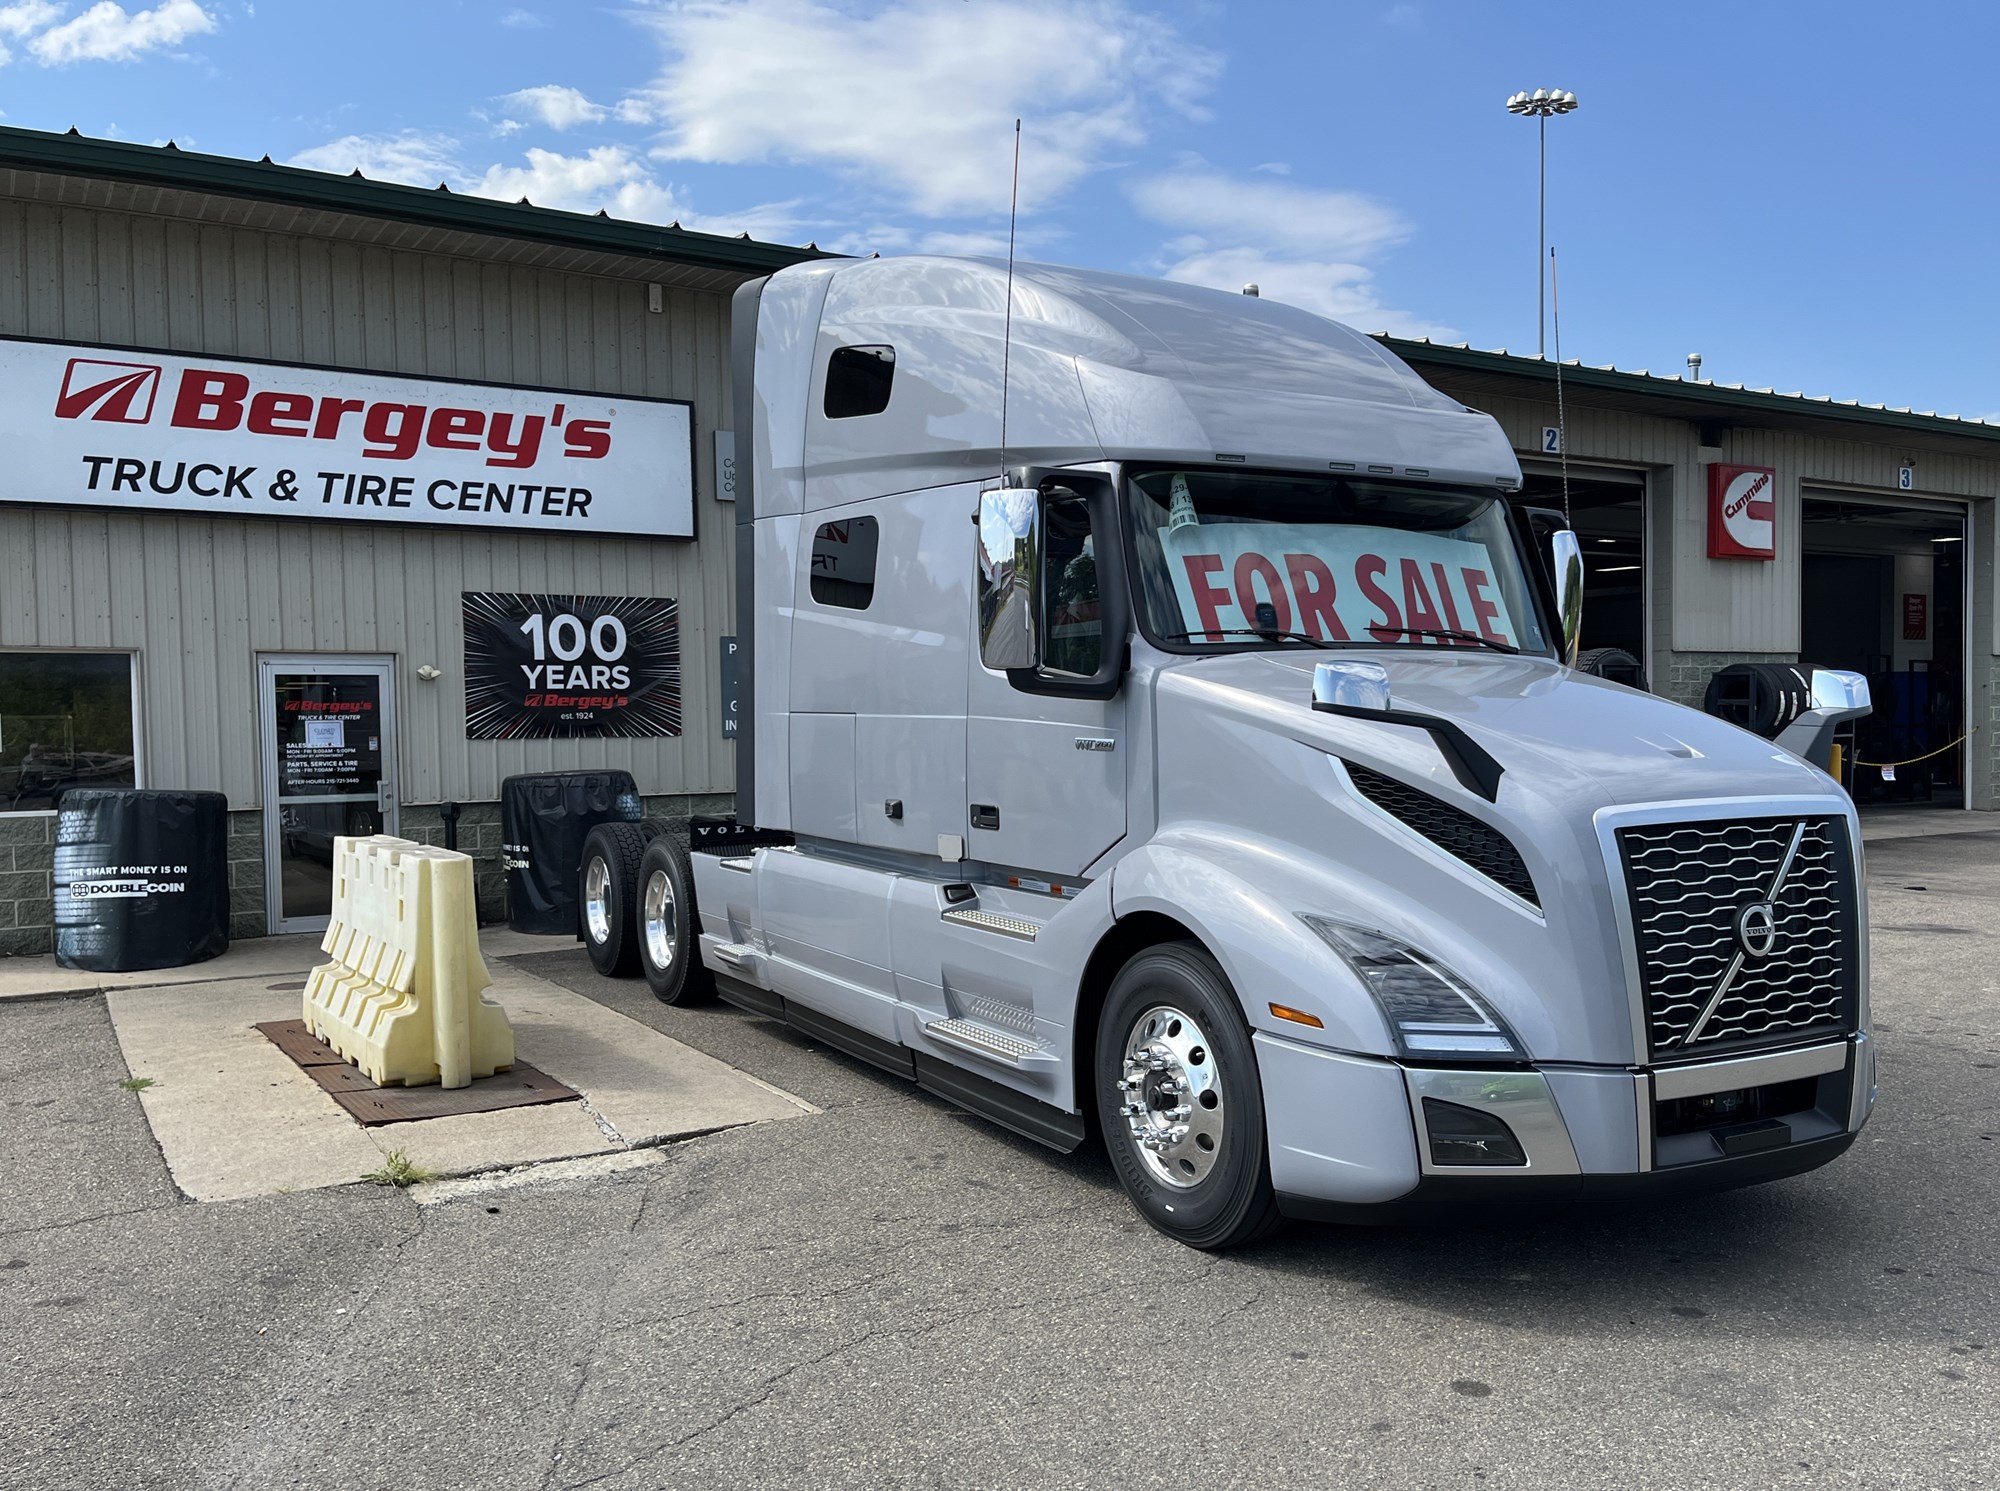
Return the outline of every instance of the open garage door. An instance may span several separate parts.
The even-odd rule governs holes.
[[[1965,806],[1965,725],[1966,514],[1962,506],[1869,498],[1806,489],[1802,494],[1801,644],[1804,661],[1858,671],[1869,677],[1875,712],[1857,727],[1854,759],[1845,764],[1842,778],[1860,806],[1924,804],[1955,808]]]
[[[1570,521],[1579,538],[1585,558],[1585,587],[1581,652],[1613,648],[1629,653],[1642,670],[1649,668],[1645,505],[1646,489],[1644,473],[1592,469],[1584,472],[1572,465],[1568,482]],[[1559,472],[1523,462],[1524,484],[1517,501],[1528,508],[1559,513],[1563,507],[1563,482]]]

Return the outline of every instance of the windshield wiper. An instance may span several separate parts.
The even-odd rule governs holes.
[[[1448,639],[1469,642],[1510,655],[1518,655],[1522,652],[1519,647],[1492,639],[1483,635],[1459,630],[1439,629],[1422,629],[1381,625],[1372,625],[1367,629],[1372,633]]]
[[[1234,636],[1252,636],[1269,641],[1284,640],[1302,642],[1317,648],[1328,649],[1359,644],[1333,642],[1299,632],[1274,630],[1264,631],[1246,628],[1175,632],[1162,634],[1161,641],[1189,641]]]

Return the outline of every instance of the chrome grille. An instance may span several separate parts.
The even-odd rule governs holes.
[[[1844,820],[1791,817],[1634,826],[1617,833],[1630,897],[1651,1052],[1660,1058],[1753,1046],[1779,1045],[1853,1029],[1858,994],[1859,942],[1851,857]],[[1766,954],[1753,951],[1760,939],[1739,937],[1739,916],[1768,898],[1776,927]],[[1771,895],[1782,869],[1783,886]]]

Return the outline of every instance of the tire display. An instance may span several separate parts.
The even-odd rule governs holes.
[[[1579,654],[1574,666],[1578,671],[1644,691],[1647,687],[1644,670],[1638,659],[1627,650],[1615,647],[1606,647],[1585,650]]]
[[[577,871],[579,931],[597,973],[614,977],[629,977],[638,972],[638,951],[634,928],[635,889],[646,841],[639,823],[611,822],[593,827],[585,838]]]
[[[64,968],[117,972],[178,967],[212,959],[228,949],[229,893],[226,796],[216,792],[76,787],[64,793],[58,813],[53,879],[56,959]]]
[[[1114,979],[1099,1019],[1094,1074],[1099,1126],[1115,1170],[1134,1205],[1153,1226],[1184,1244],[1201,1249],[1224,1249],[1254,1241],[1270,1232],[1281,1220],[1269,1175],[1262,1094],[1250,1034],[1229,984],[1213,958],[1197,944],[1185,941],[1152,948],[1137,954]]]
[[[706,1001],[714,996],[714,975],[701,961],[698,941],[699,933],[690,856],[685,847],[670,830],[653,837],[646,845],[638,870],[636,934],[639,967],[654,995],[668,1005],[685,1005]]]
[[[543,934],[572,934],[578,926],[578,884],[576,873],[584,840],[593,827],[606,822],[639,823],[643,807],[633,778],[628,771],[609,769],[513,775],[502,781],[502,861],[506,874],[510,926],[515,931]]]

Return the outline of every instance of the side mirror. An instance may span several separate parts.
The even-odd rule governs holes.
[[[1041,661],[1040,638],[1037,631],[1041,511],[1039,490],[1031,487],[1007,487],[981,492],[978,515],[978,623],[981,662],[988,668],[1003,671],[1038,668]]]
[[[1581,546],[1576,534],[1572,530],[1565,529],[1554,534],[1551,541],[1556,596],[1561,632],[1561,659],[1566,666],[1574,666],[1579,650],[1584,580]]]

